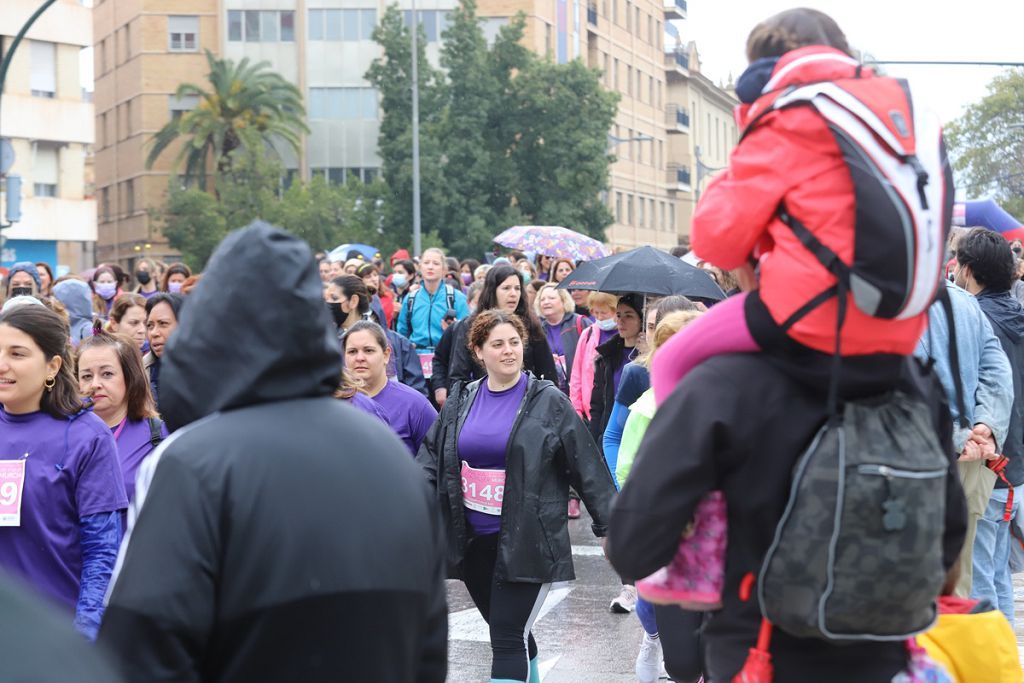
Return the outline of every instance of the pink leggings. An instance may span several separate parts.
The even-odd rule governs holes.
[[[702,362],[714,356],[728,353],[755,352],[761,349],[750,333],[745,317],[744,303],[748,294],[744,293],[729,298],[715,305],[706,313],[671,337],[656,353],[653,362],[651,376],[656,402],[660,407],[687,373]]]

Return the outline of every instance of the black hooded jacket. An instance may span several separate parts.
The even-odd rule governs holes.
[[[659,409],[646,432],[632,470],[613,507],[606,548],[608,559],[624,580],[642,579],[670,562],[702,496],[713,490],[723,490],[726,501],[728,529],[722,609],[712,613],[703,635],[706,679],[731,682],[757,641],[761,615],[756,594],[744,601],[741,586],[749,573],[757,575],[789,496],[793,467],[827,417],[825,392],[829,382],[830,355],[792,349],[786,358],[774,359],[765,354],[734,354],[715,357],[692,370]],[[906,648],[902,642],[862,642],[839,645],[820,640],[796,638],[776,628],[770,640],[776,681],[847,683],[887,682],[907,664]],[[898,388],[927,402],[944,451],[953,454],[951,417],[940,382],[915,360],[893,356],[859,356],[843,358],[839,396],[849,399],[867,397]],[[947,569],[956,561],[966,532],[966,507],[954,455],[950,456],[946,493],[946,517],[934,521],[944,526],[943,563]]]
[[[990,321],[1010,364],[1014,391],[1014,395],[1003,453],[1009,460],[1004,474],[1013,487],[1024,485],[1024,374],[1024,308],[1008,290],[998,292],[986,289],[976,296],[979,305]],[[996,488],[1006,488],[1006,484],[1001,479],[996,482]]]
[[[119,656],[124,675],[131,681],[443,681],[447,672],[443,534],[433,496],[403,445],[383,424],[330,396],[340,378],[340,357],[309,246],[281,231],[259,223],[228,236],[218,249],[184,312],[164,358],[163,415],[176,430],[141,468],[135,504],[142,506],[123,550],[99,639]]]

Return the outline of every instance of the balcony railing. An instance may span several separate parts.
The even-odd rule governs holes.
[[[663,0],[664,4],[663,6],[665,12],[676,15],[680,18],[685,18],[687,11],[687,0]]]
[[[676,182],[681,185],[689,186],[691,182],[691,173],[689,167],[680,167],[676,169]]]
[[[588,23],[592,25],[596,26],[597,24],[598,13],[596,5],[588,5],[587,11],[587,15]]]
[[[674,54],[675,63],[679,66],[686,70],[689,70],[689,55],[684,52],[676,51]]]
[[[677,125],[684,127],[690,127],[690,116],[687,110],[683,109],[678,109],[676,112],[676,121]]]

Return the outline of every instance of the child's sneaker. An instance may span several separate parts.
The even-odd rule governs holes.
[[[659,570],[647,578],[637,582],[637,591],[640,596],[654,604],[676,604],[686,609],[701,611],[720,609],[724,579],[725,554],[727,538],[726,508],[723,494],[718,490],[705,496],[696,508],[693,522],[688,529],[670,565]]]

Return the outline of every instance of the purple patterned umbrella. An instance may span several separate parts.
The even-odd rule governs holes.
[[[602,243],[594,239],[563,227],[555,226],[514,226],[497,235],[493,241],[503,246],[525,252],[530,252],[558,258],[566,258],[575,261],[590,261],[608,256],[610,253]]]

